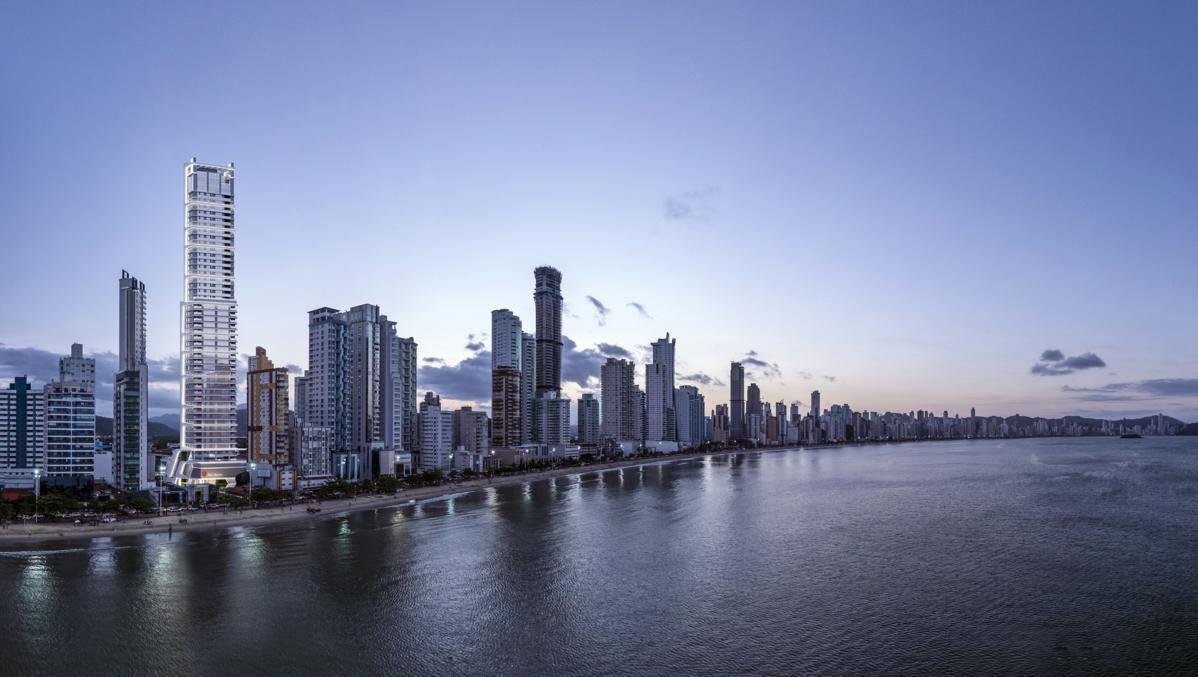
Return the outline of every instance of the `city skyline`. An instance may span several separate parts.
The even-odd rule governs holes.
[[[390,9],[344,19],[369,56],[395,65],[377,76],[395,91],[338,76],[368,64],[312,32],[324,10],[300,6],[295,21],[276,28],[270,51],[242,35],[213,35],[213,46],[239,55],[237,70],[215,74],[188,62],[164,84],[153,66],[185,28],[170,21],[116,54],[98,37],[164,20],[164,8],[81,8],[65,23],[53,8],[19,7],[24,31],[12,43],[39,66],[5,74],[14,96],[37,104],[9,111],[9,155],[23,168],[0,191],[10,206],[2,228],[18,252],[0,312],[0,376],[51,380],[63,343],[82,342],[104,366],[117,351],[110,280],[123,268],[145,283],[150,411],[160,415],[178,401],[178,166],[183,158],[236,163],[243,190],[238,203],[238,370],[254,345],[267,346],[279,365],[305,366],[308,311],[375,303],[421,345],[420,389],[440,392],[448,405],[490,402],[489,312],[506,306],[533,328],[527,271],[549,264],[564,272],[563,395],[576,401],[608,354],[633,358],[642,390],[648,343],[667,332],[682,339],[675,382],[697,386],[710,409],[728,401],[727,364],[741,360],[766,401],[803,402],[818,387],[826,399],[876,411],[922,409],[1007,415],[1120,417],[1163,413],[1198,420],[1198,375],[1188,357],[1198,326],[1182,309],[1198,285],[1183,254],[1196,244],[1189,122],[1196,108],[1177,49],[1187,36],[1166,13],[1110,11],[1086,17],[1088,41],[1068,41],[1077,16],[1061,7],[995,7],[984,27],[961,13],[811,5],[739,17],[713,6],[654,8],[610,23],[612,39],[570,42],[568,28],[593,19],[587,7],[539,18],[530,10]],[[244,95],[238,126],[186,113],[197,96]],[[704,39],[718,26],[746,38],[742,49],[713,55]],[[416,30],[429,22],[447,28],[442,43],[463,61],[446,63]],[[691,16],[699,30],[661,44],[652,28],[670,23]],[[1117,65],[1101,56],[1109,38],[1144,35]],[[310,99],[305,86],[337,81],[333,91],[355,108]],[[290,59],[313,66],[296,45],[313,44],[326,65],[312,70],[274,68]],[[529,90],[521,76],[546,54],[564,55],[553,67],[537,66],[543,90]],[[309,261],[320,254],[337,283],[279,263]],[[497,28],[494,53],[480,51],[468,38],[480,25]],[[97,408],[108,412],[113,368],[98,370]],[[43,251],[53,251],[67,276],[39,277]],[[115,84],[80,54],[112,55],[106,67],[125,78]],[[104,127],[84,126],[74,97],[84,97]],[[273,11],[245,8],[246,25],[266,26]],[[257,90],[300,97],[281,109]],[[822,27],[848,27],[836,45],[821,37]],[[796,65],[758,74],[763,59]],[[477,124],[476,107],[484,105],[494,126]],[[404,92],[422,91],[423,105],[407,105]],[[340,123],[332,135],[317,123],[330,117]],[[527,34],[523,25],[562,29]],[[397,53],[396,42],[426,47]],[[53,26],[65,39],[42,41]],[[385,41],[383,27],[406,37]]]

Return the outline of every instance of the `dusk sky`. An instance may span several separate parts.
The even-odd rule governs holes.
[[[0,305],[0,379],[26,373],[43,384],[75,340],[96,354],[117,350],[117,279],[124,268],[147,284],[150,357],[157,361],[154,414],[177,404],[176,356],[183,281],[183,165],[189,159],[237,165],[237,283],[241,354],[263,345],[279,363],[307,367],[307,310],[375,303],[420,345],[420,386],[461,402],[489,400],[489,358],[469,343],[489,344],[490,310],[507,307],[533,327],[533,267],[552,264],[564,274],[567,395],[597,390],[601,354],[631,353],[643,366],[645,346],[668,332],[677,339],[678,382],[700,384],[709,409],[728,400],[728,362],[742,359],[767,400],[845,402],[859,410],[1105,416],[1164,414],[1198,421],[1198,270],[1198,6],[1193,3],[663,3],[5,3],[0,10],[0,156],[4,276]]]

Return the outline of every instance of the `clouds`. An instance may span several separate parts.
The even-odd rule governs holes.
[[[490,406],[492,385],[491,374],[491,354],[481,341],[475,341],[472,333],[468,338],[467,349],[474,353],[456,364],[450,365],[444,359],[436,357],[425,357],[417,375],[417,387],[420,392],[432,391],[447,399],[473,402],[483,406]]]
[[[1076,356],[1066,357],[1062,351],[1055,349],[1049,349],[1042,352],[1039,361],[1031,367],[1030,374],[1044,376],[1056,376],[1067,375],[1087,369],[1107,367],[1106,363],[1097,355],[1091,352],[1087,352]]]
[[[771,362],[764,359],[754,350],[750,350],[745,357],[741,359],[741,364],[746,367],[746,374],[749,378],[766,380],[769,379],[781,378],[782,374],[780,367],[776,362]]]
[[[604,305],[603,303],[593,296],[587,294],[586,298],[596,311],[596,320],[599,326],[606,326],[607,316],[611,314],[611,309]]]
[[[69,350],[58,352],[29,347],[19,348],[0,344],[0,381],[19,376],[28,376],[32,384],[38,387],[57,379],[59,374],[59,359],[68,354]],[[176,355],[163,358],[147,358],[147,369],[150,381],[148,388],[150,411],[179,408],[179,359]],[[96,381],[95,392],[97,403],[97,410],[101,415],[110,404],[119,357],[110,350],[85,354],[96,361]],[[237,364],[239,386],[244,380],[245,360],[239,360]]]
[[[465,345],[465,349],[471,352],[477,352],[482,350],[486,347],[485,343],[481,340],[481,337],[476,338],[476,334],[469,334],[467,344]]]
[[[676,379],[681,382],[695,383],[706,386],[712,386],[719,387],[726,384],[717,378],[701,372],[695,372],[695,373],[680,375]]]
[[[711,186],[697,190],[693,190],[667,196],[664,202],[664,214],[666,219],[670,221],[690,221],[704,223],[709,223],[715,215],[716,211],[715,205],[718,194],[718,188]]]
[[[634,356],[632,352],[620,346],[613,344],[600,342],[596,345],[599,352],[608,357],[612,357],[629,360],[633,360]]]
[[[1179,398],[1198,397],[1198,378],[1167,378],[1108,384],[1095,388],[1062,386],[1061,391],[1072,395],[1074,399],[1093,402],[1138,401],[1167,398]]]
[[[631,307],[638,311],[641,316],[648,319],[653,319],[646,309],[644,305],[635,301],[633,301],[626,304],[629,307]]]
[[[575,383],[580,387],[593,387],[598,385],[600,377],[602,364],[610,357],[625,359],[631,359],[632,355],[631,351],[617,345],[605,343],[598,344],[597,348],[588,348],[580,350],[575,342],[567,336],[563,336],[562,367],[562,380]]]

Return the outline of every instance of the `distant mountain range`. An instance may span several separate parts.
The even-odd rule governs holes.
[[[1051,423],[1075,424],[1079,425],[1100,427],[1105,420],[1110,422],[1112,426],[1123,425],[1129,428],[1136,426],[1146,427],[1155,423],[1156,416],[1147,416],[1138,418],[1110,419],[1101,419],[1078,416],[1068,416],[1056,418],[1032,417],[1016,415],[1004,418],[1009,425],[1026,425],[1040,418]],[[1164,416],[1164,420],[1167,425],[1182,429],[1185,423],[1172,417]]]
[[[179,437],[180,419],[179,414],[169,413],[149,418],[149,431],[151,439],[160,438],[166,438],[172,441],[177,441]],[[113,422],[110,417],[96,416],[96,435],[110,437],[113,431]],[[245,407],[238,407],[237,412],[237,436],[243,438],[247,436],[248,422],[248,414]]]
[[[151,439],[164,438],[177,441],[179,434],[178,428],[156,420],[151,419],[149,423],[149,434]],[[109,437],[113,434],[113,421],[111,417],[96,416],[96,433],[98,436]],[[177,415],[174,417],[177,422],[178,417]]]

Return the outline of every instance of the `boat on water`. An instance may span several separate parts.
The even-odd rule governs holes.
[[[1139,439],[1142,437],[1140,434],[1132,433],[1127,433],[1120,436],[1121,439]]]

